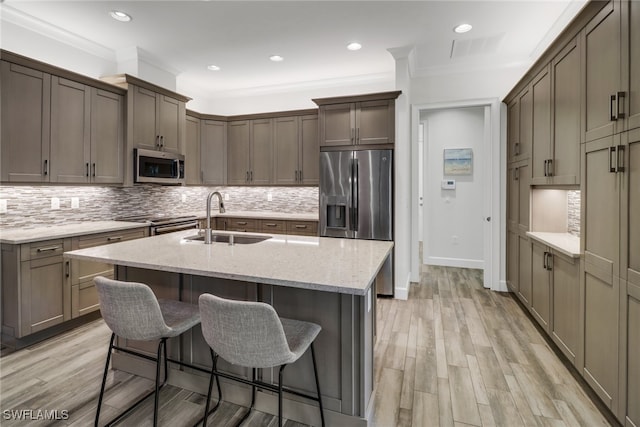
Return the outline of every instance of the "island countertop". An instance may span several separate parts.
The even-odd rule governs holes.
[[[111,263],[117,265],[186,274],[223,278],[242,281],[357,295],[366,295],[380,269],[393,247],[393,242],[289,235],[264,235],[272,238],[258,243],[229,245],[218,241],[206,246],[202,241],[189,241],[184,238],[193,235],[195,230],[184,231],[73,251],[65,252],[64,257]],[[240,235],[245,233],[216,231],[215,234],[231,234]]]

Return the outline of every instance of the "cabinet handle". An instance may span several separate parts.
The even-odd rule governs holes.
[[[624,172],[624,147],[623,145],[619,145],[617,146],[616,167],[616,172]]]
[[[159,148],[160,146],[160,135],[157,135],[156,137],[156,141],[155,146]]]
[[[296,169],[295,174],[295,180],[296,182],[300,181],[298,179],[298,172]]]
[[[55,251],[62,248],[58,245],[56,246],[52,246],[48,247],[38,248],[37,251],[39,253],[44,252]]]
[[[616,118],[619,119],[624,119],[625,117],[624,109],[625,108],[621,108],[620,100],[621,98],[624,100],[626,96],[626,92],[622,91],[618,91],[616,95]],[[621,105],[624,107],[624,103]]]
[[[351,136],[350,140],[353,145],[355,142],[355,128],[351,128]]]
[[[245,182],[248,182],[249,180],[249,173],[250,172],[246,171],[246,177]]]
[[[617,102],[617,96],[615,93],[614,95],[610,95],[609,102],[609,109],[610,121],[616,121],[617,119],[617,112],[614,112]]]
[[[49,161],[45,159],[44,162],[44,168],[43,172],[45,176],[47,176],[49,171],[48,162]]]
[[[548,160],[544,160],[544,176],[547,177],[548,175]]]
[[[519,180],[519,168],[515,168],[514,171],[514,180]]]
[[[237,225],[247,225],[247,222],[243,222],[245,221],[241,222],[237,222]]]
[[[301,170],[299,170],[299,181],[302,182],[303,180],[303,171]]]
[[[108,236],[107,241],[111,242],[112,241],[117,241],[122,240],[123,237],[121,236],[111,236],[113,237],[109,237]]]
[[[66,261],[65,265],[66,269],[65,276],[68,278],[70,275],[70,261]]]
[[[295,228],[298,229],[305,229],[309,226],[305,225],[295,225]]]
[[[253,182],[253,171],[250,171],[250,181]]]
[[[356,144],[360,144],[359,128],[360,127],[356,128]]]
[[[547,260],[548,252],[546,251],[544,251],[543,256],[543,269],[547,270]]]
[[[609,147],[609,172],[612,173],[616,173],[616,168],[613,163],[614,156],[616,158],[616,162],[617,164],[616,147],[611,146],[613,147]]]
[[[160,136],[160,145],[162,149],[164,146],[164,136]]]
[[[553,254],[549,252],[547,252],[547,263],[546,268],[548,271],[552,271],[553,269]]]
[[[513,154],[518,155],[520,154],[520,143],[518,142],[516,143],[515,144],[515,151],[514,149],[515,153]]]
[[[86,177],[90,176],[89,175],[89,164],[87,161],[86,166]]]
[[[270,227],[275,227],[278,225],[274,223],[266,223],[265,226]]]
[[[547,162],[547,175],[548,177],[552,177],[554,175],[553,170],[553,159],[548,159]]]
[[[92,171],[93,169],[92,176],[95,177],[96,175],[96,163],[93,163],[92,166]]]

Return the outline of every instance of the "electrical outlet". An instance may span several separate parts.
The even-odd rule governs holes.
[[[229,201],[230,200],[230,196],[229,193],[225,193],[224,195],[224,199],[225,201]]]
[[[187,196],[186,194],[182,194],[181,197],[181,199],[183,203],[187,201]]]
[[[8,204],[6,199],[0,199],[0,214],[6,214],[8,209]]]
[[[51,200],[51,208],[52,210],[56,210],[60,209],[60,199],[57,197],[52,197]]]
[[[267,201],[273,201],[273,196],[272,192],[268,192],[267,195]]]
[[[79,197],[72,197],[71,200],[71,208],[74,209],[78,209],[80,206]]]

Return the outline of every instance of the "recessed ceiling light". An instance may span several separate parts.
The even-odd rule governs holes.
[[[351,50],[352,51],[356,51],[362,48],[362,46],[360,43],[356,42],[353,42],[347,45],[347,49]]]
[[[220,69],[220,67],[215,65],[211,65],[207,66],[207,69],[211,71],[219,71]]]
[[[280,62],[284,60],[284,58],[282,56],[278,55],[273,55],[269,57],[270,60],[276,62]]]
[[[468,24],[460,24],[454,28],[454,32],[459,33],[465,33],[469,31],[473,28],[472,25]]]
[[[126,13],[121,11],[114,10],[110,12],[111,17],[119,21],[124,22],[128,22],[132,20],[131,16]]]

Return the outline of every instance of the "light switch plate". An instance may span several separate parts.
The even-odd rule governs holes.
[[[441,181],[441,188],[443,189],[452,190],[456,188],[456,181],[453,179],[445,179]]]
[[[228,193],[225,193],[224,196],[224,200],[226,201],[230,200],[230,197]]]
[[[7,213],[8,208],[8,204],[6,199],[0,199],[0,214],[4,214]]]
[[[60,209],[60,199],[57,197],[52,197],[51,200],[51,208],[52,210],[56,210]]]
[[[80,206],[79,197],[72,197],[71,200],[71,208],[74,209],[78,209]]]
[[[268,192],[267,195],[267,201],[273,201],[273,196],[272,192]]]
[[[182,194],[181,197],[181,199],[183,203],[187,201],[187,196],[186,194]]]

